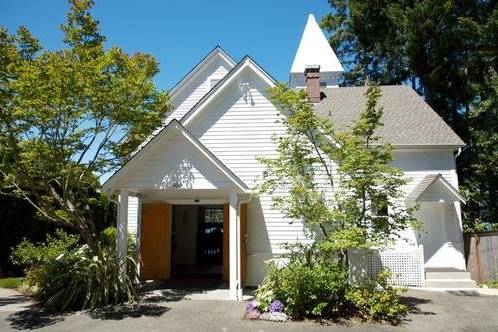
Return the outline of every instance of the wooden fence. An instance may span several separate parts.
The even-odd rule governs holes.
[[[483,233],[465,234],[464,238],[465,244],[465,252],[467,271],[471,272],[472,278],[479,283],[481,283],[492,280],[498,280],[498,232],[487,232]]]

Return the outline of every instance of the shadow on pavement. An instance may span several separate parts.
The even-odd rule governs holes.
[[[425,299],[418,297],[406,296],[402,296],[401,298],[401,302],[407,306],[409,314],[424,315],[436,315],[436,313],[434,312],[429,311],[425,311],[420,308],[420,306],[424,304],[430,303],[433,301],[426,299]]]
[[[158,317],[162,315],[166,312],[170,310],[170,308],[162,306],[151,304],[138,303],[136,304],[127,304],[116,306],[111,306],[104,308],[87,312],[89,316],[94,319],[109,320],[121,320],[125,318],[137,318],[145,316],[148,317]]]
[[[30,305],[27,309],[20,311],[15,312],[10,315],[6,320],[10,322],[10,326],[14,329],[24,330],[25,329],[35,329],[44,327],[52,325],[63,320],[65,315],[65,314],[56,313],[50,312],[36,305]]]
[[[449,290],[445,292],[447,293],[456,296],[467,296],[478,297],[482,296],[479,292],[471,290]]]
[[[11,296],[0,298],[0,307],[13,304],[19,304],[24,303],[27,301],[27,297],[23,295],[13,295]]]

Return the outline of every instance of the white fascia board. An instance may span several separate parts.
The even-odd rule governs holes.
[[[437,178],[452,194],[458,198],[458,200],[464,204],[466,204],[466,201],[464,197],[459,193],[457,189],[453,186],[440,174],[439,175]]]
[[[188,112],[185,115],[180,121],[181,125],[188,126],[197,115],[213,101],[216,97],[222,93],[227,86],[234,81],[241,72],[246,68],[250,68],[266,82],[270,87],[274,87],[276,85],[276,81],[263,70],[248,57],[243,60],[243,61],[237,69],[233,72],[228,73],[219,85],[218,85],[205,96],[207,97],[204,98]]]
[[[396,151],[426,151],[437,150],[439,151],[444,150],[448,150],[455,151],[462,147],[466,146],[464,145],[443,145],[433,144],[429,145],[411,144],[413,145],[407,144],[394,144],[390,143],[396,148]],[[381,144],[377,144],[375,145],[379,145]]]

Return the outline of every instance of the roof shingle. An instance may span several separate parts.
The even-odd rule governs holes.
[[[445,122],[411,87],[402,85],[381,86],[382,94],[378,105],[384,108],[382,120],[383,126],[379,128],[377,134],[390,143],[396,145],[412,145],[461,146],[466,145]],[[366,99],[365,94],[367,87],[342,87],[338,88],[321,88],[322,96],[322,102],[316,105],[316,114],[329,118],[338,129],[344,130],[351,126],[365,108]]]

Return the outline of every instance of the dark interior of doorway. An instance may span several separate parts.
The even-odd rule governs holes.
[[[223,243],[223,205],[175,205],[173,208],[172,243],[172,254],[171,261],[173,278],[195,278],[218,279],[222,279]]]

